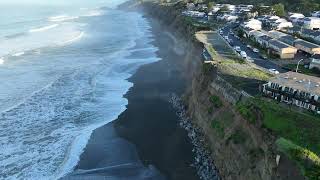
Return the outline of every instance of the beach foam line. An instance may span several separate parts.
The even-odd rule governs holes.
[[[17,57],[21,56],[25,54],[25,52],[20,52],[16,53],[11,56],[16,57]]]
[[[52,24],[54,25],[50,25],[39,28],[37,28],[29,30],[30,33],[39,32],[45,31],[56,27],[60,25],[58,24]]]
[[[72,20],[80,18],[77,16],[72,16],[64,15],[61,15],[57,16],[49,17],[48,20],[52,22],[59,22]]]
[[[91,11],[87,14],[81,16],[85,17],[89,17],[100,16],[104,15],[105,12],[102,10],[94,10],[92,11]]]

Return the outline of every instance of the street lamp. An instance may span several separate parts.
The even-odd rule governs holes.
[[[300,62],[304,60],[305,59],[300,59],[302,60],[299,60],[296,68],[296,72],[298,72],[298,70]]]

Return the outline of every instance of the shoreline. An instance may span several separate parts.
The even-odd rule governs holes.
[[[154,40],[150,44],[160,49],[156,53],[158,58],[163,60],[140,66],[136,72],[127,80],[134,84],[124,96],[128,101],[127,109],[119,115],[117,119],[95,130],[92,134],[86,147],[81,155],[74,172],[62,179],[76,179],[86,177],[92,177],[96,178],[113,175],[116,179],[124,176],[128,170],[121,165],[121,171],[119,168],[110,170],[110,166],[120,162],[130,161],[135,164],[135,167],[129,167],[130,171],[134,169],[135,173],[127,175],[134,179],[140,179],[142,174],[149,174],[149,177],[157,179],[165,179],[164,176],[168,179],[184,179],[189,180],[198,179],[195,168],[191,166],[194,160],[193,147],[188,138],[187,132],[183,128],[179,127],[177,114],[175,110],[169,102],[170,94],[175,93],[181,95],[184,93],[185,87],[182,74],[179,68],[179,64],[176,60],[183,59],[182,55],[176,54],[168,44],[172,45],[174,40],[162,28],[154,19],[144,16],[150,24]],[[156,127],[148,122],[152,116],[155,116],[152,122],[160,126]],[[150,135],[157,138],[158,145],[154,144],[154,140],[150,139]],[[115,153],[112,147],[118,150],[123,153]],[[148,115],[148,118],[140,117],[141,114]],[[161,150],[162,146],[170,146]],[[145,133],[146,136],[139,136]],[[114,174],[114,171],[121,172]],[[110,159],[115,161],[110,163]]]

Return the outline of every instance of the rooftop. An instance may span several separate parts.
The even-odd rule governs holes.
[[[287,36],[283,36],[278,39],[280,41],[288,44],[293,45],[294,43],[297,39],[298,38],[294,38],[294,37],[290,35],[285,35]]]
[[[302,45],[302,46],[313,49],[314,48],[320,48],[320,46],[316,44],[312,43],[302,40],[298,40],[294,43],[297,44]]]
[[[273,45],[274,46],[275,46],[280,49],[287,48],[291,47],[291,46],[280,41],[273,39],[269,41],[269,44]]]
[[[320,95],[320,78],[299,73],[294,73],[296,72],[288,71],[290,72],[278,74],[277,76],[270,80],[270,82],[276,83],[282,86],[293,88],[302,91],[312,93]]]
[[[272,40],[274,38],[269,37],[271,36],[264,35],[259,37],[259,38],[263,40],[268,41]]]

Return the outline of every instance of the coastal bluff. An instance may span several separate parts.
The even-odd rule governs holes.
[[[211,155],[222,179],[229,180],[265,180],[284,179],[297,180],[304,179],[295,163],[290,160],[278,151],[275,145],[276,137],[272,132],[263,127],[260,117],[257,117],[257,121],[254,125],[241,116],[236,108],[236,104],[246,98],[246,94],[234,87],[233,85],[219,69],[219,64],[205,64],[202,54],[205,45],[196,38],[195,33],[207,29],[197,28],[187,23],[179,10],[175,6],[167,5],[162,5],[161,3],[149,2],[138,3],[131,1],[130,6],[126,5],[132,9],[142,10],[146,16],[158,20],[177,39],[177,43],[182,44],[183,50],[187,52],[186,59],[181,59],[186,78],[190,82],[183,97],[188,113],[191,118],[194,125],[202,129],[205,136],[205,143],[207,147],[211,152]],[[277,165],[277,160],[280,156],[280,163]]]

